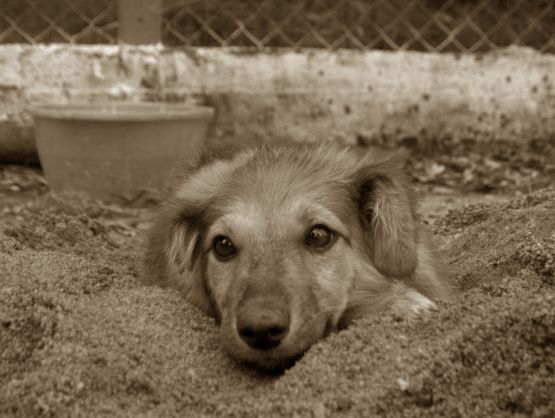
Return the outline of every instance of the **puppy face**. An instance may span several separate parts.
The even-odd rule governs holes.
[[[265,368],[282,367],[305,351],[317,340],[362,312],[378,311],[395,293],[396,280],[404,278],[412,280],[417,269],[416,229],[409,198],[400,168],[402,163],[388,155],[360,155],[347,148],[324,146],[305,146],[251,149],[201,159],[202,163],[188,172],[177,184],[151,232],[146,260],[147,274],[157,282],[178,287],[189,301],[219,320],[223,347],[235,358]]]
[[[350,233],[348,224],[310,196],[298,194],[282,199],[260,195],[241,196],[226,206],[225,213],[209,226],[202,244],[205,257],[205,276],[209,290],[221,320],[221,333],[224,345],[232,355],[242,360],[267,367],[277,366],[301,353],[330,330],[336,327],[342,314],[346,309],[355,273],[354,252],[349,242]]]

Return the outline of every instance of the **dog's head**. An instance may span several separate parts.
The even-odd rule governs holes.
[[[206,154],[175,187],[151,233],[147,266],[152,275],[179,288],[191,303],[219,320],[224,347],[236,358],[268,368],[284,365],[341,323],[353,305],[352,296],[363,279],[365,287],[375,289],[379,306],[379,288],[388,284],[388,278],[410,277],[416,268],[415,227],[412,207],[402,170],[403,160],[388,153],[374,153],[334,146],[264,147],[234,151],[228,154]]]

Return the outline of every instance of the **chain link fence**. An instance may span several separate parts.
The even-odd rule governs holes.
[[[0,0],[0,43],[56,43],[60,42],[77,43],[114,43],[117,39],[117,9],[115,0]]]
[[[453,52],[481,52],[511,45],[523,45],[532,47],[542,52],[555,53],[555,0],[162,0],[160,9],[162,25],[161,40],[167,46],[234,46],[261,49],[278,47],[301,48],[310,47],[332,49],[340,48]],[[118,9],[116,0],[1,0],[0,5],[0,43],[45,43],[58,42],[81,43],[116,43],[118,39]]]

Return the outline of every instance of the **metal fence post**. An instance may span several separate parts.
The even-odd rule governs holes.
[[[118,0],[119,41],[122,43],[133,44],[152,44],[161,42],[161,10],[162,0]]]

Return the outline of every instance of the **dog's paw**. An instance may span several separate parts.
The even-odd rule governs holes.
[[[395,301],[392,308],[395,315],[402,317],[414,318],[425,315],[431,312],[438,310],[437,305],[431,300],[419,292],[413,289],[407,289],[402,296]]]

